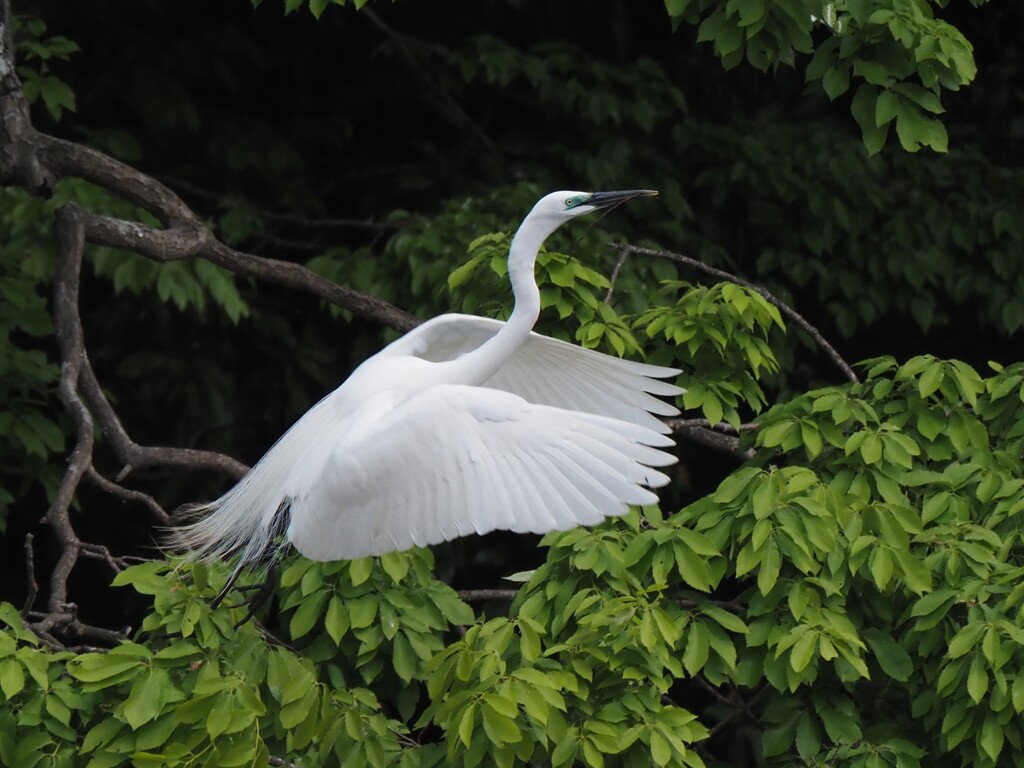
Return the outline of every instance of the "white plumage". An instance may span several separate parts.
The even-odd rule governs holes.
[[[658,416],[674,416],[678,409],[656,397],[679,395],[683,390],[663,380],[679,371],[620,359],[530,332],[541,304],[533,273],[537,251],[549,234],[572,217],[653,192],[639,191],[604,193],[556,192],[541,199],[520,226],[509,252],[509,272],[517,305],[507,323],[454,313],[429,320],[363,363],[344,383],[305,414],[233,489],[217,500],[196,510],[200,518],[172,532],[172,541],[204,559],[241,553],[241,563],[262,557],[278,532],[279,515],[287,514],[286,538],[303,554],[317,560],[352,559],[499,529],[535,533],[599,523],[606,517],[625,513],[629,504],[651,504],[658,499],[650,489],[666,485],[668,477],[655,469],[676,462],[664,449],[673,444]]]

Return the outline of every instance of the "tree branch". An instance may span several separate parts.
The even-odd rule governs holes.
[[[38,594],[38,584],[35,577],[34,554],[34,538],[33,534],[27,533],[24,541],[25,559],[25,567],[27,587],[25,599],[21,613],[26,614],[31,610]]]
[[[622,252],[639,254],[672,260],[703,272],[719,279],[746,287],[758,293],[811,336],[833,362],[843,373],[849,381],[856,383],[859,379],[851,367],[826,340],[820,332],[797,312],[766,289],[722,270],[709,266],[698,260],[671,251],[654,249],[622,243],[611,243],[610,247]]]
[[[83,396],[91,409],[118,457],[125,464],[115,480],[120,482],[134,469],[143,469],[157,466],[193,468],[218,471],[236,480],[241,478],[249,470],[246,465],[228,456],[210,451],[164,447],[141,446],[132,440],[122,425],[119,418],[104,394],[86,354],[82,366],[80,386]],[[76,322],[80,322],[76,312]]]
[[[460,599],[466,602],[481,602],[491,600],[512,601],[516,596],[519,590],[513,589],[474,589],[472,590],[461,590],[457,593]]]
[[[749,449],[742,450],[737,437],[717,431],[718,425],[712,428],[706,419],[670,419],[665,422],[673,432],[702,445],[733,454],[742,460],[748,460],[754,456],[754,451]],[[746,427],[753,427],[753,425],[742,425]]]
[[[94,467],[90,466],[87,470],[86,477],[99,488],[105,492],[131,502],[137,502],[147,507],[160,524],[165,526],[171,523],[170,516],[154,498],[142,492],[126,488],[102,476]]]
[[[54,532],[61,546],[61,555],[51,575],[48,608],[55,613],[61,611],[67,602],[67,580],[78,558],[81,544],[70,523],[69,509],[78,484],[91,462],[94,435],[92,416],[78,395],[78,381],[84,354],[84,340],[78,316],[78,293],[84,238],[84,227],[81,220],[71,215],[58,216],[57,225],[58,246],[55,261],[54,292],[54,316],[57,340],[62,359],[59,387],[60,397],[76,426],[77,439],[64,475],[44,519]]]
[[[611,304],[614,294],[616,284],[620,273],[631,252],[629,249],[621,248],[618,258],[609,279],[609,285],[604,300],[606,304]]]

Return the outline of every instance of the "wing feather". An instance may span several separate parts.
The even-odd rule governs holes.
[[[680,395],[684,391],[670,382],[660,380],[676,377],[678,370],[618,358],[532,332],[521,346],[483,386],[516,394],[529,402],[620,419],[664,433],[669,431],[655,416],[676,416],[680,412],[671,404],[657,398]],[[437,317],[421,325],[382,351],[380,355],[407,355],[437,362],[454,359],[477,348],[497,333],[504,324],[500,321],[468,315],[450,314]]]
[[[662,485],[668,478],[651,467],[672,464],[674,457],[658,449],[673,445],[669,438],[642,425],[530,403],[510,392],[458,385],[434,386],[383,415],[361,438],[339,438],[322,472],[306,495],[293,501],[288,536],[301,552],[315,559],[348,559],[500,529],[541,533],[580,524],[594,524],[608,516],[624,514],[630,504],[652,504],[658,497],[643,485]]]

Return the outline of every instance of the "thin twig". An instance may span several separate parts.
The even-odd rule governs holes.
[[[629,249],[619,249],[620,253],[609,279],[609,286],[604,300],[606,304],[611,304],[614,294],[615,287],[621,270],[628,258],[631,252]]]
[[[698,610],[708,605],[724,609],[736,614],[744,614],[747,610],[746,606],[734,601],[706,600],[700,601],[682,598],[675,601],[678,606],[687,610]]]
[[[81,556],[99,560],[106,562],[115,573],[119,573],[129,566],[123,559],[113,556],[105,546],[83,542],[81,545]]]
[[[171,521],[170,516],[154,498],[142,492],[126,488],[102,476],[94,467],[90,466],[87,470],[86,477],[101,490],[130,502],[136,502],[146,506],[161,525],[169,525]]]
[[[766,289],[722,270],[709,266],[698,260],[671,251],[654,249],[629,244],[613,243],[609,246],[616,250],[667,259],[686,265],[722,280],[746,287],[757,292],[811,336],[850,381],[856,383],[859,379],[851,367],[826,340],[820,332],[797,312]]]
[[[729,698],[719,692],[716,687],[712,685],[699,674],[694,679],[700,687],[712,696],[715,700],[731,709],[737,709],[736,704]]]
[[[751,709],[768,691],[772,690],[771,687],[766,685],[751,697],[748,702],[744,702],[742,706],[738,706],[734,703],[730,702],[727,704],[734,709],[727,715],[710,729],[707,739],[711,738],[739,717],[750,717],[755,724],[758,720],[753,717]]]
[[[512,601],[517,595],[519,590],[511,589],[476,589],[472,590],[461,590],[457,593],[460,599],[466,602],[479,602],[491,600],[495,600]]]

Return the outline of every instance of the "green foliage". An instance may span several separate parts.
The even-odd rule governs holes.
[[[1024,229],[1014,212],[1024,206],[1024,180],[973,153],[937,158],[888,153],[870,160],[857,145],[829,132],[802,133],[783,126],[705,127],[691,127],[683,139],[690,153],[714,153],[693,185],[692,199],[715,201],[698,212],[696,230],[673,247],[711,264],[726,264],[748,253],[750,241],[758,244],[754,270],[777,295],[795,294],[809,306],[824,307],[811,322],[827,323],[847,339],[890,322],[947,338],[966,322],[1000,338],[1008,338],[1024,327],[1024,291],[1018,283]],[[744,223],[738,232],[734,220],[716,220],[713,210],[729,210]],[[918,194],[927,187],[935,196]]]
[[[0,635],[0,689],[4,704],[0,711],[0,759],[7,765],[46,766],[223,766],[265,764],[271,754],[283,754],[318,765],[383,766],[400,750],[401,725],[380,712],[376,696],[365,688],[341,689],[318,680],[316,666],[283,646],[273,644],[250,623],[237,626],[244,609],[211,610],[209,577],[222,584],[225,571],[193,567],[190,584],[176,579],[166,564],[149,563],[124,572],[115,582],[154,596],[154,609],[143,625],[145,645],[128,641],[105,653],[53,653],[41,648],[37,640],[22,629],[15,610],[5,603],[0,610],[0,618],[9,628]]]
[[[652,59],[645,57],[633,62],[628,69],[598,60],[590,60],[585,68],[580,68],[581,51],[549,42],[542,43],[524,51],[491,34],[470,39],[466,52],[456,60],[462,75],[468,82],[485,82],[493,86],[506,87],[515,81],[522,81],[558,115],[572,116],[572,125],[578,125],[583,118],[592,126],[620,130],[636,130],[648,136],[659,123],[676,118],[687,111],[686,101],[681,91]],[[600,158],[591,158],[594,170],[604,162],[620,166],[628,161],[628,155],[619,148]],[[679,193],[676,189],[661,190],[661,195]],[[670,202],[673,206],[683,204],[677,196]]]
[[[22,82],[24,95],[30,104],[41,100],[54,121],[60,120],[64,110],[75,112],[75,94],[67,83],[52,73],[54,63],[70,60],[70,55],[79,51],[77,43],[62,36],[46,36],[47,26],[43,19],[16,17],[14,26],[15,48],[19,63],[17,73]]]
[[[395,701],[401,715],[407,720],[420,705],[421,687],[415,682],[425,680],[423,665],[444,647],[444,637],[451,625],[472,623],[473,613],[448,586],[432,578],[433,559],[429,551],[419,550],[339,563],[314,563],[299,557],[281,574],[282,608],[292,642],[303,649],[303,655],[321,664],[321,672],[338,688],[355,679]]]
[[[725,68],[736,67],[744,58],[762,72],[780,65],[795,66],[797,54],[812,55],[806,65],[806,81],[818,81],[830,100],[836,100],[858,82],[851,106],[869,153],[876,154],[884,145],[893,122],[902,148],[913,153],[925,145],[937,152],[947,152],[948,142],[945,126],[934,116],[944,111],[940,100],[943,90],[954,91],[971,82],[977,73],[971,45],[959,30],[935,16],[935,7],[945,7],[944,0],[838,0],[824,3],[819,0],[789,0],[767,3],[762,0],[664,0],[672,19],[699,26],[697,41],[712,43]],[[815,41],[816,27],[828,33],[823,42]]]
[[[889,358],[871,362],[863,384],[813,391],[765,414],[755,439],[759,447],[785,452],[786,467],[748,467],[729,477],[713,496],[682,512],[684,518],[702,526],[720,518],[733,530],[736,576],[757,575],[749,603],[747,648],[740,651],[750,673],[763,674],[774,690],[798,694],[804,705],[789,697],[776,699],[765,712],[774,726],[764,734],[771,755],[795,749],[806,759],[819,752],[825,736],[837,748],[872,744],[883,765],[900,757],[896,743],[924,745],[928,754],[951,752],[968,765],[1000,765],[1021,760],[1019,722],[1024,700],[1013,691],[1024,686],[1024,633],[1019,606],[1024,595],[1019,515],[1024,509],[1024,386],[1020,363],[984,379],[966,364],[921,356],[899,365]],[[834,691],[826,700],[814,687],[823,683]]]
[[[60,411],[55,391],[58,371],[43,340],[53,335],[53,324],[46,300],[52,269],[52,253],[42,251],[35,246],[45,226],[41,220],[42,202],[17,192],[0,191],[0,345],[0,402],[5,403],[0,415],[0,455],[20,458],[0,466],[0,532],[4,531],[7,506],[37,482],[51,492],[56,486],[60,471],[51,463],[51,457],[65,449],[64,433],[55,416]]]
[[[673,363],[686,365],[680,384],[687,389],[683,401],[685,408],[700,408],[711,423],[716,424],[724,420],[738,429],[742,420],[738,409],[744,405],[757,414],[766,403],[765,395],[758,382],[763,373],[775,373],[778,369],[777,359],[767,341],[769,331],[773,326],[785,330],[779,310],[756,291],[731,283],[723,283],[708,287],[675,281],[666,282],[660,294],[666,298],[677,297],[673,304],[652,307],[637,317],[635,325],[651,339],[660,337],[674,348]]]
[[[1024,498],[1024,363],[998,368],[986,379],[964,363],[920,356],[899,364],[887,357],[868,362],[864,382],[811,391],[764,413],[752,438],[756,459],[729,475],[712,494],[667,517],[651,506],[599,527],[548,534],[546,562],[528,575],[507,616],[477,616],[434,576],[432,555],[423,549],[331,565],[292,558],[275,586],[290,645],[278,645],[243,617],[244,607],[209,606],[229,574],[226,566],[196,566],[177,574],[164,562],[135,566],[114,580],[154,599],[137,638],[106,653],[54,653],[42,648],[9,605],[0,609],[1,760],[22,765],[223,765],[263,763],[273,756],[315,765],[461,765],[702,766],[711,722],[734,715],[682,705],[695,684],[728,702],[743,697],[761,732],[759,752],[766,764],[919,765],[1011,765],[1022,759],[1019,723],[1024,712],[1024,553],[1019,529]],[[735,376],[752,368],[751,343],[781,321],[760,295],[737,286],[669,286],[683,298],[650,318],[680,328],[687,311],[708,316],[703,342],[680,341],[680,355],[724,354],[712,331],[728,328],[736,339]],[[494,238],[482,238],[473,251],[480,263],[464,276],[484,275]]]
[[[369,0],[284,0],[284,4],[285,14],[289,14],[301,8],[304,4],[308,4],[308,8],[311,14],[318,20],[329,5],[345,6],[350,3],[357,10],[361,9]],[[253,7],[257,7],[262,4],[263,0],[251,0]]]

